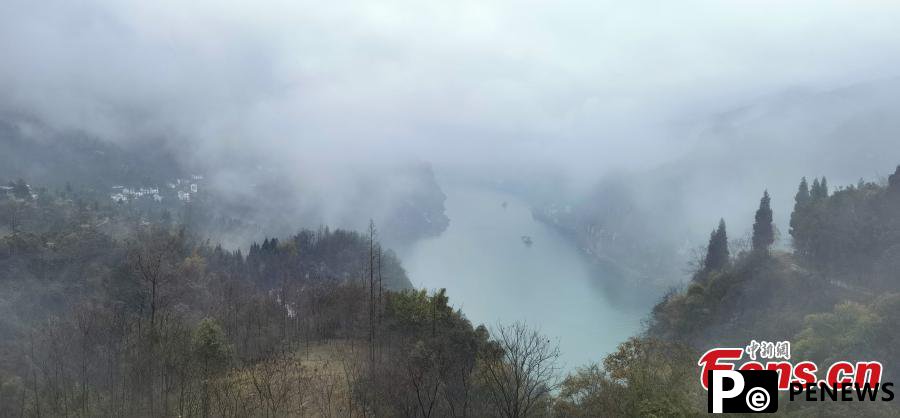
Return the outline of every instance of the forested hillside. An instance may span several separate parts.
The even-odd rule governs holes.
[[[542,336],[522,325],[501,326],[491,336],[485,327],[474,327],[461,312],[452,309],[443,290],[430,294],[412,289],[397,256],[379,244],[374,223],[366,234],[324,228],[252,244],[247,251],[227,251],[190,232],[169,215],[93,199],[67,189],[34,188],[18,180],[0,190],[0,288],[0,416],[369,416],[525,416],[549,412],[558,352]]]
[[[754,234],[747,240],[729,238],[726,220],[720,220],[710,234],[706,252],[696,264],[691,280],[683,289],[672,289],[653,309],[645,332],[624,343],[600,364],[583,368],[563,381],[555,409],[564,416],[698,416],[706,413],[706,394],[697,382],[700,374],[697,362],[702,352],[717,347],[743,347],[751,340],[792,342],[792,359],[814,360],[817,364],[831,364],[837,361],[880,361],[884,367],[883,381],[897,382],[900,339],[896,324],[900,321],[900,275],[897,263],[900,244],[900,167],[883,183],[862,182],[830,191],[827,178],[802,179],[796,191],[786,242],[776,248],[779,237],[770,194],[764,191],[752,221]],[[779,404],[779,414],[787,416],[897,416],[895,403],[790,401],[785,400]]]
[[[670,134],[680,139],[680,148],[670,161],[647,169],[621,171],[607,174],[586,193],[570,197],[558,196],[550,205],[540,201],[536,210],[537,217],[561,229],[595,261],[620,268],[635,282],[667,286],[681,278],[682,266],[692,258],[692,252],[703,241],[709,219],[728,217],[733,239],[742,239],[749,228],[754,208],[746,204],[759,189],[767,188],[772,195],[776,226],[787,235],[794,184],[784,179],[823,174],[838,184],[855,182],[860,178],[880,180],[900,156],[893,144],[900,133],[898,118],[892,116],[899,105],[900,79],[890,78],[844,86],[829,90],[793,89],[757,98],[681,128],[683,132]]]
[[[102,137],[73,129],[54,129],[39,119],[10,114],[0,111],[0,180],[4,183],[24,178],[38,187],[76,192],[80,198],[99,201],[109,200],[160,212],[165,210],[199,234],[233,248],[301,227],[314,228],[320,224],[338,225],[350,229],[363,229],[367,220],[372,217],[379,223],[384,241],[396,246],[409,246],[422,239],[440,235],[449,225],[444,206],[445,196],[428,163],[406,163],[346,170],[339,180],[313,181],[297,175],[296,167],[265,165],[258,157],[247,155],[232,159],[226,164],[215,164],[211,158],[194,156],[183,144],[163,138],[130,137],[126,138]]]
[[[791,252],[772,249],[775,238],[770,199],[766,192],[756,213],[753,238],[749,247],[730,247],[724,219],[711,234],[707,253],[686,289],[670,292],[653,310],[647,336],[686,345],[700,352],[713,347],[745,346],[750,339],[761,341],[792,341],[795,357],[827,365],[840,360],[854,361],[877,360],[884,364],[884,381],[897,381],[900,338],[896,325],[900,320],[900,281],[897,250],[900,246],[900,171],[900,166],[885,184],[863,182],[830,191],[826,178],[816,178],[810,185],[804,177],[797,189],[789,233]],[[809,405],[789,403],[787,412],[815,414],[822,412]],[[866,413],[880,415],[897,414],[896,410],[881,405]],[[828,406],[837,414],[850,411],[845,404]]]
[[[756,212],[751,242],[730,241],[724,218],[711,233],[707,251],[685,289],[672,291],[653,309],[646,332],[629,340],[599,364],[584,367],[559,382],[555,346],[520,323],[492,330],[475,326],[449,304],[447,294],[412,290],[398,257],[378,243],[375,224],[366,234],[324,227],[252,244],[249,249],[228,251],[187,230],[167,212],[154,212],[90,198],[70,189],[33,188],[24,181],[11,182],[0,191],[0,283],[4,290],[0,306],[0,397],[3,416],[126,415],[278,416],[291,415],[340,416],[376,414],[390,416],[693,416],[704,412],[705,394],[696,383],[698,354],[710,347],[744,345],[749,339],[793,342],[794,356],[825,363],[841,360],[880,360],[888,382],[896,378],[900,292],[896,262],[900,243],[900,168],[883,184],[864,182],[830,191],[826,178],[803,179],[797,189],[789,233],[791,252],[774,248],[778,237],[769,194],[764,193]],[[822,404],[785,403],[782,413],[821,415]],[[889,405],[862,405],[868,415],[895,414]],[[850,411],[845,404],[828,406],[838,414]]]

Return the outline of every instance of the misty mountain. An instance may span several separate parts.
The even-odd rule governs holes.
[[[879,170],[892,167],[900,160],[900,151],[896,146],[900,129],[900,79],[890,79],[854,85],[830,91],[792,90],[719,115],[708,122],[698,136],[689,155],[662,168],[655,176],[672,178],[685,185],[686,192],[691,193],[685,207],[689,213],[715,216],[715,212],[741,216],[739,225],[749,225],[742,215],[749,212],[735,210],[758,198],[761,186],[770,189],[777,222],[784,228],[793,201],[794,187],[778,179],[828,176],[830,184],[837,186],[855,184],[861,177],[883,179],[888,173]]]
[[[147,211],[173,213],[205,235],[232,248],[303,227],[314,228],[324,224],[360,229],[371,219],[375,220],[384,241],[397,246],[409,245],[419,239],[440,235],[450,222],[443,210],[445,197],[429,164],[397,164],[344,170],[339,179],[299,178],[290,167],[275,166],[253,158],[209,159],[205,161],[190,150],[183,150],[174,142],[159,138],[144,139],[99,138],[80,131],[52,129],[36,119],[8,116],[0,119],[0,179],[4,183],[22,178],[32,183],[50,187],[73,187],[94,197],[103,197]],[[202,217],[190,213],[204,213]]]
[[[133,142],[127,148],[82,132],[54,130],[34,119],[6,116],[0,118],[0,179],[10,179],[23,178],[36,184],[60,187],[68,184],[94,188],[98,191],[120,184],[143,186],[162,183],[170,179],[186,175],[180,164],[168,149],[151,142]]]
[[[584,252],[598,262],[613,265],[646,283],[667,284],[684,277],[684,267],[691,259],[697,247],[704,245],[720,216],[728,222],[733,237],[746,243],[753,219],[753,207],[765,188],[771,193],[775,222],[780,234],[779,246],[789,245],[788,222],[796,185],[782,180],[828,176],[828,184],[839,187],[857,183],[860,176],[884,180],[883,167],[893,167],[900,158],[896,145],[900,132],[900,79],[890,79],[854,85],[827,91],[792,89],[716,115],[696,125],[682,155],[652,170],[616,173],[608,176],[581,197],[539,206],[535,211],[537,217],[555,225],[574,238]]]

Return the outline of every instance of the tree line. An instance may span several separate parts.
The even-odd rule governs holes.
[[[374,223],[367,233],[331,229],[305,230],[286,238],[267,238],[243,250],[227,250],[203,240],[180,226],[81,200],[76,195],[60,192],[39,199],[23,198],[8,202],[23,221],[0,237],[0,308],[6,313],[0,321],[0,416],[455,416],[523,417],[550,414],[556,385],[558,349],[545,338],[522,323],[496,327],[492,330],[471,324],[461,311],[453,309],[445,291],[412,290],[397,256],[379,244]]]
[[[800,180],[790,218],[789,245],[774,247],[778,235],[773,221],[770,195],[764,192],[755,215],[749,245],[729,239],[724,219],[711,233],[709,241],[689,283],[682,288],[674,288],[653,308],[644,338],[659,339],[700,352],[713,346],[741,346],[751,339],[773,341],[791,341],[795,358],[829,364],[839,361],[879,360],[883,363],[887,381],[895,380],[900,332],[895,325],[900,319],[900,283],[897,278],[900,243],[900,170],[899,166],[893,174],[880,183],[863,181],[831,190],[826,177]],[[829,413],[874,416],[895,416],[896,408],[889,405],[850,405],[828,404]],[[791,402],[784,410],[785,414],[820,415],[826,407],[815,403]]]

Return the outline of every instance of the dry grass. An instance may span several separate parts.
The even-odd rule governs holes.
[[[313,344],[295,351],[280,354],[268,359],[236,370],[214,382],[212,402],[214,415],[226,417],[239,416],[277,417],[286,416],[319,417],[353,417],[359,412],[350,395],[354,383],[361,372],[361,356],[366,351],[363,343],[356,341],[333,342]]]

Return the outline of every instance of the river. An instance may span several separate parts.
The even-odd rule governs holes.
[[[523,320],[560,344],[560,366],[567,371],[594,362],[599,362],[619,344],[640,330],[640,322],[649,311],[649,307],[617,303],[618,297],[608,291],[615,278],[593,272],[576,247],[551,228],[533,219],[528,205],[514,196],[481,187],[452,186],[444,188],[447,195],[446,208],[451,224],[440,237],[422,241],[400,254],[414,287],[432,289],[447,288],[451,304],[461,309],[474,324],[484,324],[490,327]],[[523,234],[532,237],[533,245],[528,247],[522,241]]]

